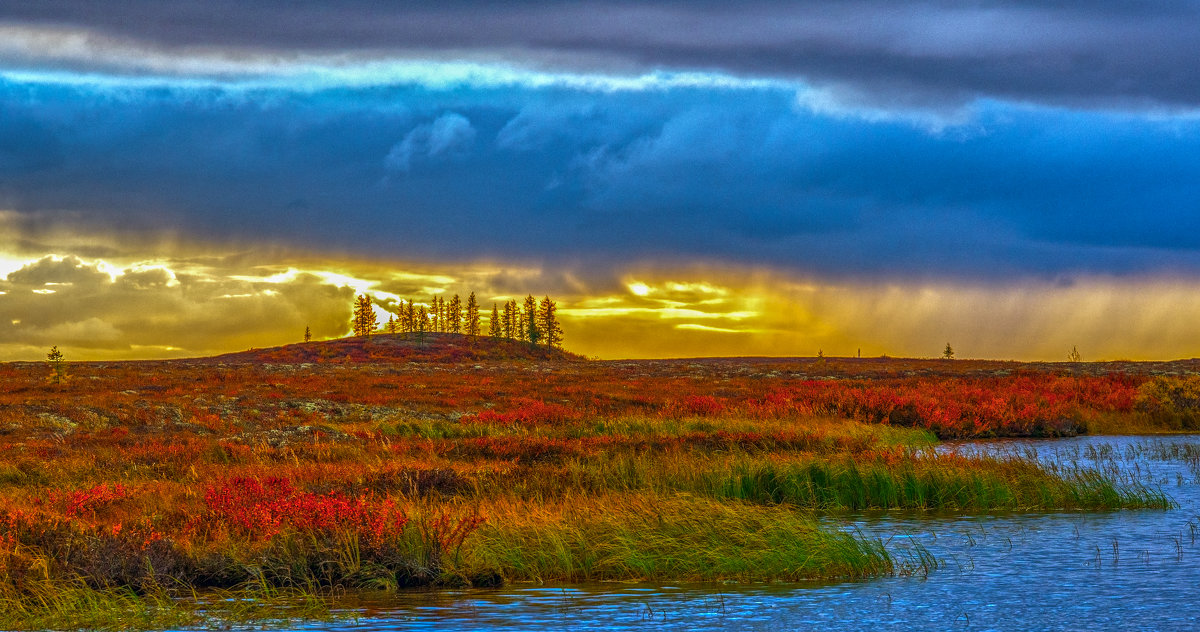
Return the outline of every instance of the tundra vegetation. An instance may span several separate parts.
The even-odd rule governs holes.
[[[64,366],[42,362],[0,364],[0,628],[166,627],[323,616],[328,596],[348,590],[398,591],[413,587],[492,587],[514,582],[655,581],[795,581],[928,572],[938,564],[923,553],[898,558],[879,541],[817,519],[866,510],[933,512],[1104,510],[1169,506],[1161,492],[1085,470],[1049,470],[1029,460],[966,455],[931,449],[942,438],[1057,436],[1088,432],[1196,430],[1200,425],[1200,366],[1193,363],[1021,364],[999,362],[838,358],[590,361],[554,348],[559,331],[516,338],[479,336],[467,317],[461,333],[386,333],[191,360],[70,364],[70,382],[46,379]],[[504,304],[492,332],[532,332],[515,304]]]

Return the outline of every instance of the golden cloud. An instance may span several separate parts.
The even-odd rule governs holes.
[[[642,265],[587,273],[526,262],[435,263],[322,256],[276,248],[236,249],[147,238],[142,241],[93,239],[88,253],[72,247],[83,240],[60,230],[48,243],[59,244],[53,252],[33,252],[12,236],[0,239],[0,360],[40,360],[51,345],[58,345],[73,360],[197,356],[296,342],[308,326],[319,340],[348,334],[352,299],[359,292],[372,295],[383,319],[405,298],[428,304],[433,297],[476,292],[486,320],[493,304],[530,293],[557,299],[569,350],[600,358],[742,355],[879,355],[935,357],[951,342],[960,357],[1063,360],[1074,345],[1088,360],[1192,357],[1200,352],[1200,330],[1192,325],[1200,314],[1200,281],[1188,279],[1084,277],[1067,286],[1043,281],[980,286],[962,282],[833,282],[768,270],[719,265]]]

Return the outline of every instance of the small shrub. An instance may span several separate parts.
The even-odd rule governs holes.
[[[1190,376],[1186,377],[1156,377],[1140,386],[1135,397],[1135,409],[1148,414],[1153,421],[1175,430],[1200,430],[1200,377]]]

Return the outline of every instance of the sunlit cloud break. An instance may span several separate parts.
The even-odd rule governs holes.
[[[215,258],[198,267],[185,256],[131,264],[53,255],[25,261],[0,280],[0,359],[35,359],[53,344],[80,360],[192,356],[296,342],[307,326],[319,340],[348,334],[352,298],[362,293],[372,298],[381,321],[395,314],[402,299],[428,306],[436,296],[477,294],[485,312],[512,297],[515,282],[537,295],[557,298],[570,349],[603,358],[717,355],[935,356],[950,341],[961,356],[1033,360],[1064,360],[1067,350],[1078,347],[1091,360],[1190,357],[1200,351],[1200,336],[1180,314],[1200,315],[1200,282],[1144,279],[1084,279],[1069,287],[1043,283],[982,287],[951,283],[834,283],[797,279],[762,270],[689,269],[628,272],[640,281],[597,280],[582,286],[553,270],[506,269],[485,263],[453,266],[373,261],[242,261],[237,257]]]
[[[201,49],[169,50],[83,32],[0,26],[0,59],[8,60],[9,67],[0,71],[0,76],[15,83],[84,86],[109,89],[170,87],[239,90],[318,90],[413,85],[436,90],[519,87],[530,89],[560,88],[588,91],[634,91],[694,88],[731,90],[805,89],[803,82],[764,78],[743,77],[717,72],[674,71],[576,72],[538,68],[547,64],[531,58],[524,62],[480,53],[455,54],[455,50],[433,56],[429,51],[394,52],[386,55],[365,53],[351,54],[263,53],[252,50],[238,51]]]

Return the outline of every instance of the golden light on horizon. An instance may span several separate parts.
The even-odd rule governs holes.
[[[184,251],[178,257],[151,251],[111,257],[81,257],[60,253],[36,256],[0,253],[0,360],[38,360],[55,344],[76,360],[198,356],[295,342],[309,325],[318,340],[348,334],[353,295],[371,295],[383,323],[404,299],[427,305],[432,298],[477,293],[486,325],[491,303],[531,294],[556,298],[568,349],[600,358],[735,355],[829,356],[878,355],[933,357],[950,341],[961,357],[1061,360],[1074,345],[1088,360],[1172,358],[1200,355],[1200,330],[1189,325],[1200,316],[1200,283],[1177,279],[1081,278],[1068,288],[1050,282],[985,285],[894,280],[883,283],[820,280],[776,270],[714,265],[644,266],[597,276],[524,262],[426,263],[306,256],[294,253],[223,257],[216,248],[207,257]]]

